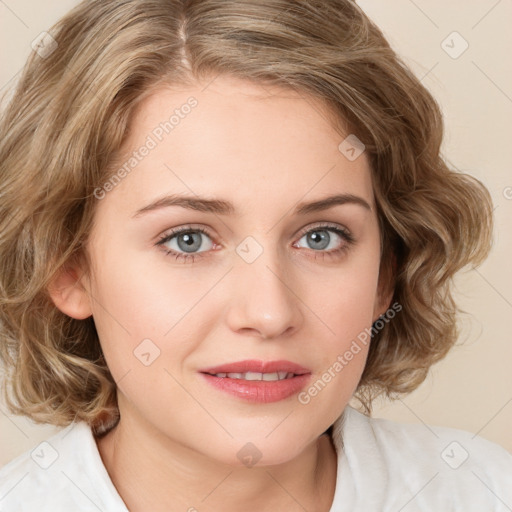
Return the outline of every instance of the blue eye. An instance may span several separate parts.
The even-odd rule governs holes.
[[[347,251],[355,242],[353,236],[346,230],[338,226],[322,225],[310,228],[301,234],[299,241],[306,237],[307,242],[312,246],[311,251],[314,255],[315,260],[319,255],[322,258],[340,256]],[[167,255],[175,257],[176,260],[195,261],[195,258],[203,258],[203,252],[208,252],[208,247],[205,251],[195,252],[202,247],[202,235],[206,235],[211,241],[211,237],[207,230],[201,228],[183,227],[172,231],[172,232],[163,236],[155,245],[164,246],[170,242],[176,241],[177,247],[164,249]],[[324,250],[331,244],[333,238],[336,242],[337,237],[342,240],[341,246],[328,251]],[[334,237],[328,233],[335,233]],[[293,247],[298,247],[295,243]]]
[[[327,226],[321,226],[308,230],[301,238],[301,239],[306,237],[307,241],[313,246],[313,250],[318,251],[324,250],[329,246],[333,239],[340,238],[344,240],[348,243],[353,241],[349,233],[341,229]],[[334,232],[336,236],[329,235],[329,232]],[[334,248],[334,252],[339,249]]]
[[[178,249],[186,252],[182,253],[174,249],[166,249],[166,253],[169,255],[175,256],[176,260],[180,259],[193,261],[197,255],[197,253],[188,253],[185,251],[192,250],[190,251],[196,250],[201,247],[201,235],[205,235],[210,237],[207,231],[202,228],[180,228],[161,238],[156,245],[163,245],[176,239],[178,243]]]

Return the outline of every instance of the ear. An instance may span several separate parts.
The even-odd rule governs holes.
[[[390,255],[389,261],[384,264],[379,274],[378,292],[374,303],[373,322],[374,322],[389,309],[393,296],[395,288],[394,284],[396,275],[396,257],[393,251]]]
[[[90,317],[92,313],[89,296],[80,279],[80,270],[77,265],[67,264],[61,268],[56,276],[48,286],[47,290],[52,300],[58,309],[70,317],[81,320]]]

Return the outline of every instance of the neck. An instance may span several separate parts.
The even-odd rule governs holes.
[[[226,512],[273,510],[328,512],[332,504],[336,483],[337,455],[331,437],[326,434],[321,436],[294,459],[278,465],[261,467],[234,467],[209,458],[176,441],[135,422],[124,420],[122,415],[118,425],[103,437],[96,441],[104,464],[118,492],[131,512],[151,510],[157,512],[222,510]]]

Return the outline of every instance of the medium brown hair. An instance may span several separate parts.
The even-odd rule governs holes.
[[[63,267],[76,258],[90,268],[84,249],[91,231],[97,200],[93,192],[112,176],[136,106],[159,84],[191,85],[209,81],[222,74],[260,83],[291,88],[305,97],[321,99],[332,114],[333,124],[343,138],[352,133],[363,142],[369,159],[381,233],[381,273],[394,287],[393,299],[403,309],[372,338],[366,365],[356,395],[369,413],[373,399],[384,392],[389,397],[413,391],[424,380],[431,365],[443,358],[457,340],[456,307],[451,292],[453,274],[468,264],[479,265],[489,254],[492,231],[492,200],[485,186],[472,176],[450,169],[439,150],[443,139],[443,118],[435,99],[394,52],[379,29],[352,0],[91,0],[82,2],[48,31],[58,45],[44,57],[35,52],[30,57],[0,123],[0,355],[5,367],[4,397],[11,411],[39,422],[64,426],[77,419],[87,421],[98,432],[105,432],[118,418],[116,386],[104,360],[93,318],[77,321],[58,310],[47,292],[48,285]]]

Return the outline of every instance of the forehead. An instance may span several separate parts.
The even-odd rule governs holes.
[[[219,77],[210,83],[186,88],[160,87],[140,103],[132,118],[128,137],[125,142],[121,158],[116,164],[120,167],[134,157],[134,153],[145,147],[151,148],[134,162],[133,171],[108,195],[117,196],[127,204],[134,205],[134,197],[138,198],[137,205],[165,193],[184,193],[215,197],[229,197],[238,209],[254,204],[275,200],[291,207],[293,202],[321,197],[334,192],[350,193],[362,196],[373,206],[371,174],[365,153],[351,162],[338,148],[349,133],[339,133],[333,128],[328,107],[317,99],[290,89],[265,86],[229,77]]]

